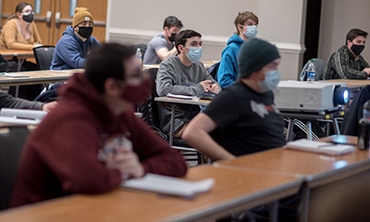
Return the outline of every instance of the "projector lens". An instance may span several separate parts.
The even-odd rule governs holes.
[[[333,101],[335,105],[346,105],[348,103],[349,99],[349,92],[347,87],[346,87],[339,86],[334,89],[334,101]]]

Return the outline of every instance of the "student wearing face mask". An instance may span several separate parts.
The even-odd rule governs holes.
[[[143,59],[143,64],[159,64],[163,60],[177,53],[177,51],[173,44],[175,39],[176,34],[178,34],[183,26],[182,22],[178,18],[174,16],[168,16],[164,21],[162,33],[157,35],[153,37],[149,43]]]
[[[370,74],[370,67],[368,62],[361,56],[361,52],[364,51],[367,34],[368,33],[364,31],[359,29],[351,29],[347,34],[346,39],[346,43],[330,56],[330,58],[327,64],[327,68],[325,76],[325,79],[366,79]]]
[[[111,191],[120,187],[121,182],[130,178],[137,178],[142,177],[147,173],[151,173],[177,177],[184,176],[187,171],[186,162],[178,152],[170,147],[169,144],[149,129],[142,119],[135,117],[134,112],[134,106],[139,104],[145,100],[151,91],[150,79],[142,72],[141,65],[135,57],[136,50],[135,46],[126,46],[113,43],[106,43],[92,50],[87,59],[84,73],[76,73],[68,80],[68,84],[62,86],[59,91],[61,98],[58,105],[38,126],[32,133],[25,144],[19,164],[18,171],[11,202],[12,207],[28,204],[74,194],[99,194]]]
[[[191,120],[181,137],[190,145],[198,150],[205,155],[213,160],[221,160],[232,159],[239,156],[283,146],[285,144],[284,129],[284,120],[274,102],[273,92],[280,80],[280,74],[278,67],[280,60],[280,56],[277,48],[264,40],[257,39],[253,39],[242,44],[238,59],[238,80],[232,85],[223,90],[206,108],[203,112],[199,114]]]
[[[201,34],[193,30],[184,30],[175,36],[175,44],[178,54],[165,59],[160,65],[156,78],[156,90],[159,96],[166,96],[168,93],[182,95],[198,96],[206,92],[218,93],[220,89],[218,85],[204,67],[204,64],[200,60],[202,53],[202,47]],[[200,107],[189,105],[183,105],[176,107],[175,116],[174,137],[180,137],[186,124],[200,111]],[[171,106],[165,106],[162,115],[161,127],[168,135],[170,132]]]
[[[257,27],[259,20],[257,16],[252,12],[247,11],[243,11],[238,13],[234,20],[234,24],[236,28],[236,32],[228,40],[226,48],[222,51],[220,64],[218,70],[217,76],[217,80],[222,88],[226,88],[236,81],[238,74],[238,69],[237,56],[240,50],[241,44],[245,41],[255,38],[257,34]]]
[[[50,69],[56,70],[71,69],[83,68],[85,63],[86,57],[91,50],[100,44],[98,40],[92,35],[94,23],[94,20],[88,8],[82,7],[77,7],[74,14],[72,26],[69,26],[68,25],[61,38],[56,45],[55,51],[54,51],[52,63]]]
[[[28,3],[23,2],[16,5],[15,12],[10,15],[7,21],[3,27],[0,39],[0,44],[1,48],[6,49],[12,49],[31,50],[36,45],[41,44],[41,39],[35,23],[33,22],[34,14],[32,5]]]

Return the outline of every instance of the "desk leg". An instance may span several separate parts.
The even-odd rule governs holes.
[[[340,135],[340,132],[337,118],[333,118],[333,126],[335,134]]]
[[[293,132],[294,124],[294,120],[289,118],[288,126],[287,131],[286,137],[286,141],[290,141],[292,140]]]
[[[300,221],[303,222],[307,222],[308,220],[308,216],[309,202],[310,190],[305,182],[302,186],[302,210],[300,216]]]
[[[16,87],[15,92],[15,98],[18,98],[19,94],[19,85],[14,86]]]
[[[277,222],[278,220],[278,200],[273,201],[270,205],[270,213],[269,222]]]
[[[307,138],[308,140],[312,140],[312,130],[311,121],[307,121],[306,123],[307,129]]]
[[[176,106],[175,108],[175,104],[172,104],[171,107],[171,115],[170,130],[169,141],[169,145],[172,146],[173,144],[173,140],[174,126],[175,110]]]
[[[23,63],[25,60],[26,59],[18,59],[17,70],[17,72],[20,72],[21,71],[21,67]]]

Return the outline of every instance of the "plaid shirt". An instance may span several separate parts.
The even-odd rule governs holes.
[[[368,77],[367,73],[361,70],[370,66],[360,54],[356,61],[355,57],[349,49],[347,45],[344,45],[338,49],[338,51],[333,53],[330,58],[327,64],[327,68],[325,76],[325,79],[365,79]]]

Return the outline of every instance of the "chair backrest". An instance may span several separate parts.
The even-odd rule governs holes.
[[[315,67],[315,72],[316,70],[315,77],[315,81],[322,80],[325,74],[326,64],[325,60],[324,60],[320,58],[313,58]],[[305,64],[305,65],[302,69],[299,78],[300,81],[306,81],[307,79],[306,71],[308,64],[311,59]]]
[[[54,51],[55,50],[55,46],[49,45],[44,45],[42,46],[34,47],[33,49],[34,55],[38,69],[43,70],[49,70],[51,65],[52,60]]]
[[[211,66],[208,70],[209,74],[212,76],[215,81],[219,81],[217,79],[217,75],[220,63],[221,62],[217,62]]]
[[[370,99],[370,85],[368,85],[364,87],[358,92],[357,92],[354,98],[349,106],[348,110],[345,114],[340,130],[341,134],[347,135],[358,136],[358,127],[359,121],[362,117],[363,107],[364,103]]]
[[[8,208],[16,176],[18,164],[22,149],[27,137],[29,133],[27,126],[11,126],[7,127],[0,127],[0,131],[7,131],[0,133],[0,185],[0,210]]]
[[[147,45],[145,44],[136,44],[134,45],[136,48],[140,48],[140,50],[142,54],[142,59],[144,59],[144,56],[147,49]]]

